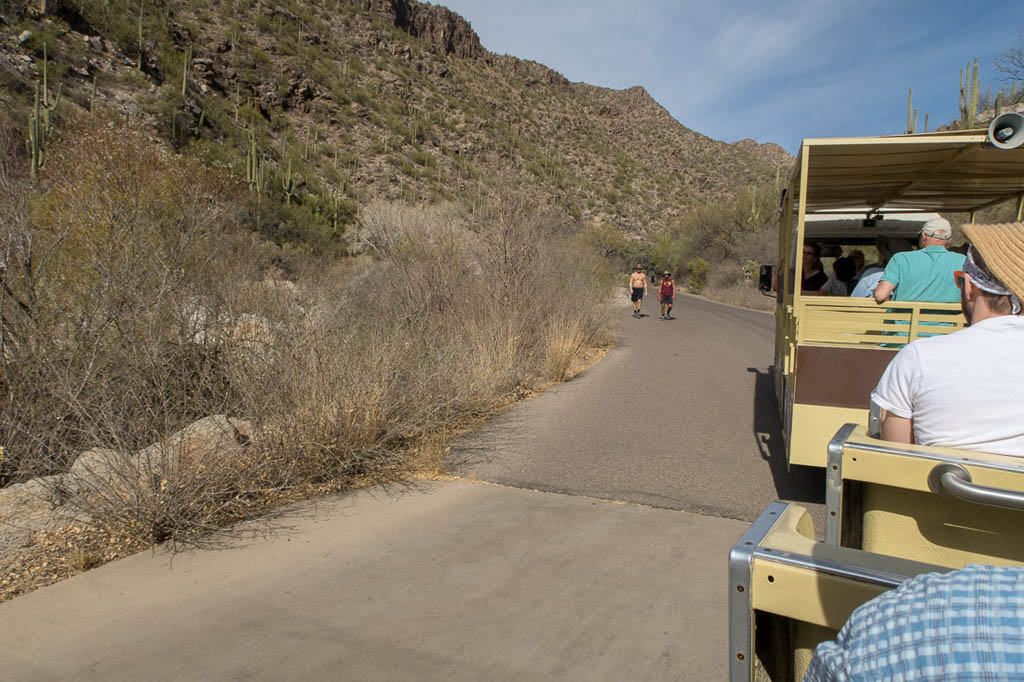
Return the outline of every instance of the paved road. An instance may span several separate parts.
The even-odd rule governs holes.
[[[219,548],[172,554],[160,549],[120,560],[0,606],[0,679],[14,681],[221,680],[584,681],[724,679],[728,674],[726,552],[766,502],[780,497],[820,499],[823,485],[802,474],[787,478],[776,450],[777,430],[766,371],[770,356],[770,317],[687,298],[679,301],[677,321],[633,320],[623,305],[623,342],[598,366],[554,391],[516,407],[459,445],[461,468],[513,486],[464,481],[378,488],[293,509],[272,528],[256,525]]]
[[[679,295],[673,321],[660,321],[656,307],[643,319],[632,319],[628,302],[622,304],[622,339],[603,361],[576,379],[509,411],[455,445],[448,466],[463,475],[517,487],[585,495],[751,521],[774,499],[807,502],[819,525],[823,523],[824,478],[822,469],[789,468],[785,462],[770,367],[773,358],[774,316],[718,304],[693,296]]]
[[[320,505],[316,510],[286,521],[291,528],[216,550],[169,555],[145,552],[1,605],[0,678],[6,682],[226,681],[340,680],[430,682],[530,681],[717,680],[727,676],[725,555],[746,527],[742,522],[463,481],[360,494]]]

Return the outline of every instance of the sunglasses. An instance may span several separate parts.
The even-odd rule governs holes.
[[[965,272],[961,270],[957,270],[953,272],[953,276],[955,284],[959,289],[963,289],[965,277]]]

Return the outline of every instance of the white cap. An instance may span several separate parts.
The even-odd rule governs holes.
[[[927,221],[922,228],[922,233],[933,238],[944,240],[948,240],[952,238],[952,229],[948,220],[941,218],[934,218]]]

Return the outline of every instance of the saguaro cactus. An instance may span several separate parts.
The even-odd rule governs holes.
[[[912,134],[915,132],[913,128],[912,117],[913,108],[912,107],[912,89],[908,89],[907,122],[907,128],[906,130],[908,134]]]
[[[977,109],[978,93],[978,61],[975,57],[973,68],[973,75],[970,61],[968,61],[966,69],[961,72],[960,102],[961,120],[965,125],[966,128],[973,128]]]
[[[263,163],[257,147],[255,130],[254,125],[250,122],[249,139],[249,146],[247,158],[246,177],[250,190],[256,192],[258,196],[258,202],[262,195],[264,171]]]
[[[137,27],[137,46],[138,50],[137,67],[138,71],[142,71],[142,67],[144,46],[143,40],[144,34],[143,35],[144,7],[144,0],[140,0]]]
[[[979,93],[978,61],[975,57],[973,69],[971,88],[971,93],[968,114],[968,128],[973,128],[977,111],[978,98]]]
[[[282,187],[286,196],[286,204],[290,205],[291,198],[294,196],[294,180],[293,175],[292,160],[289,158],[286,173],[281,177]]]
[[[187,79],[188,73],[191,67],[192,57],[192,48],[190,44],[187,49],[183,65],[181,87],[181,94],[182,98],[185,98],[187,90]]]
[[[53,130],[53,124],[51,120],[51,114],[59,104],[61,97],[62,86],[58,86],[56,97],[51,104],[48,93],[48,60],[46,47],[44,43],[43,81],[41,85],[37,82],[35,87],[33,108],[28,117],[28,137],[26,145],[30,160],[30,173],[31,181],[35,184],[39,171],[45,166],[48,140]]]

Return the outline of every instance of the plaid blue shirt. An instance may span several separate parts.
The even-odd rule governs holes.
[[[967,681],[1024,680],[1024,568],[973,565],[947,574],[930,573],[914,577],[896,589],[883,594],[855,610],[834,641],[824,642],[818,646],[805,677],[805,682],[882,680],[931,681]]]

